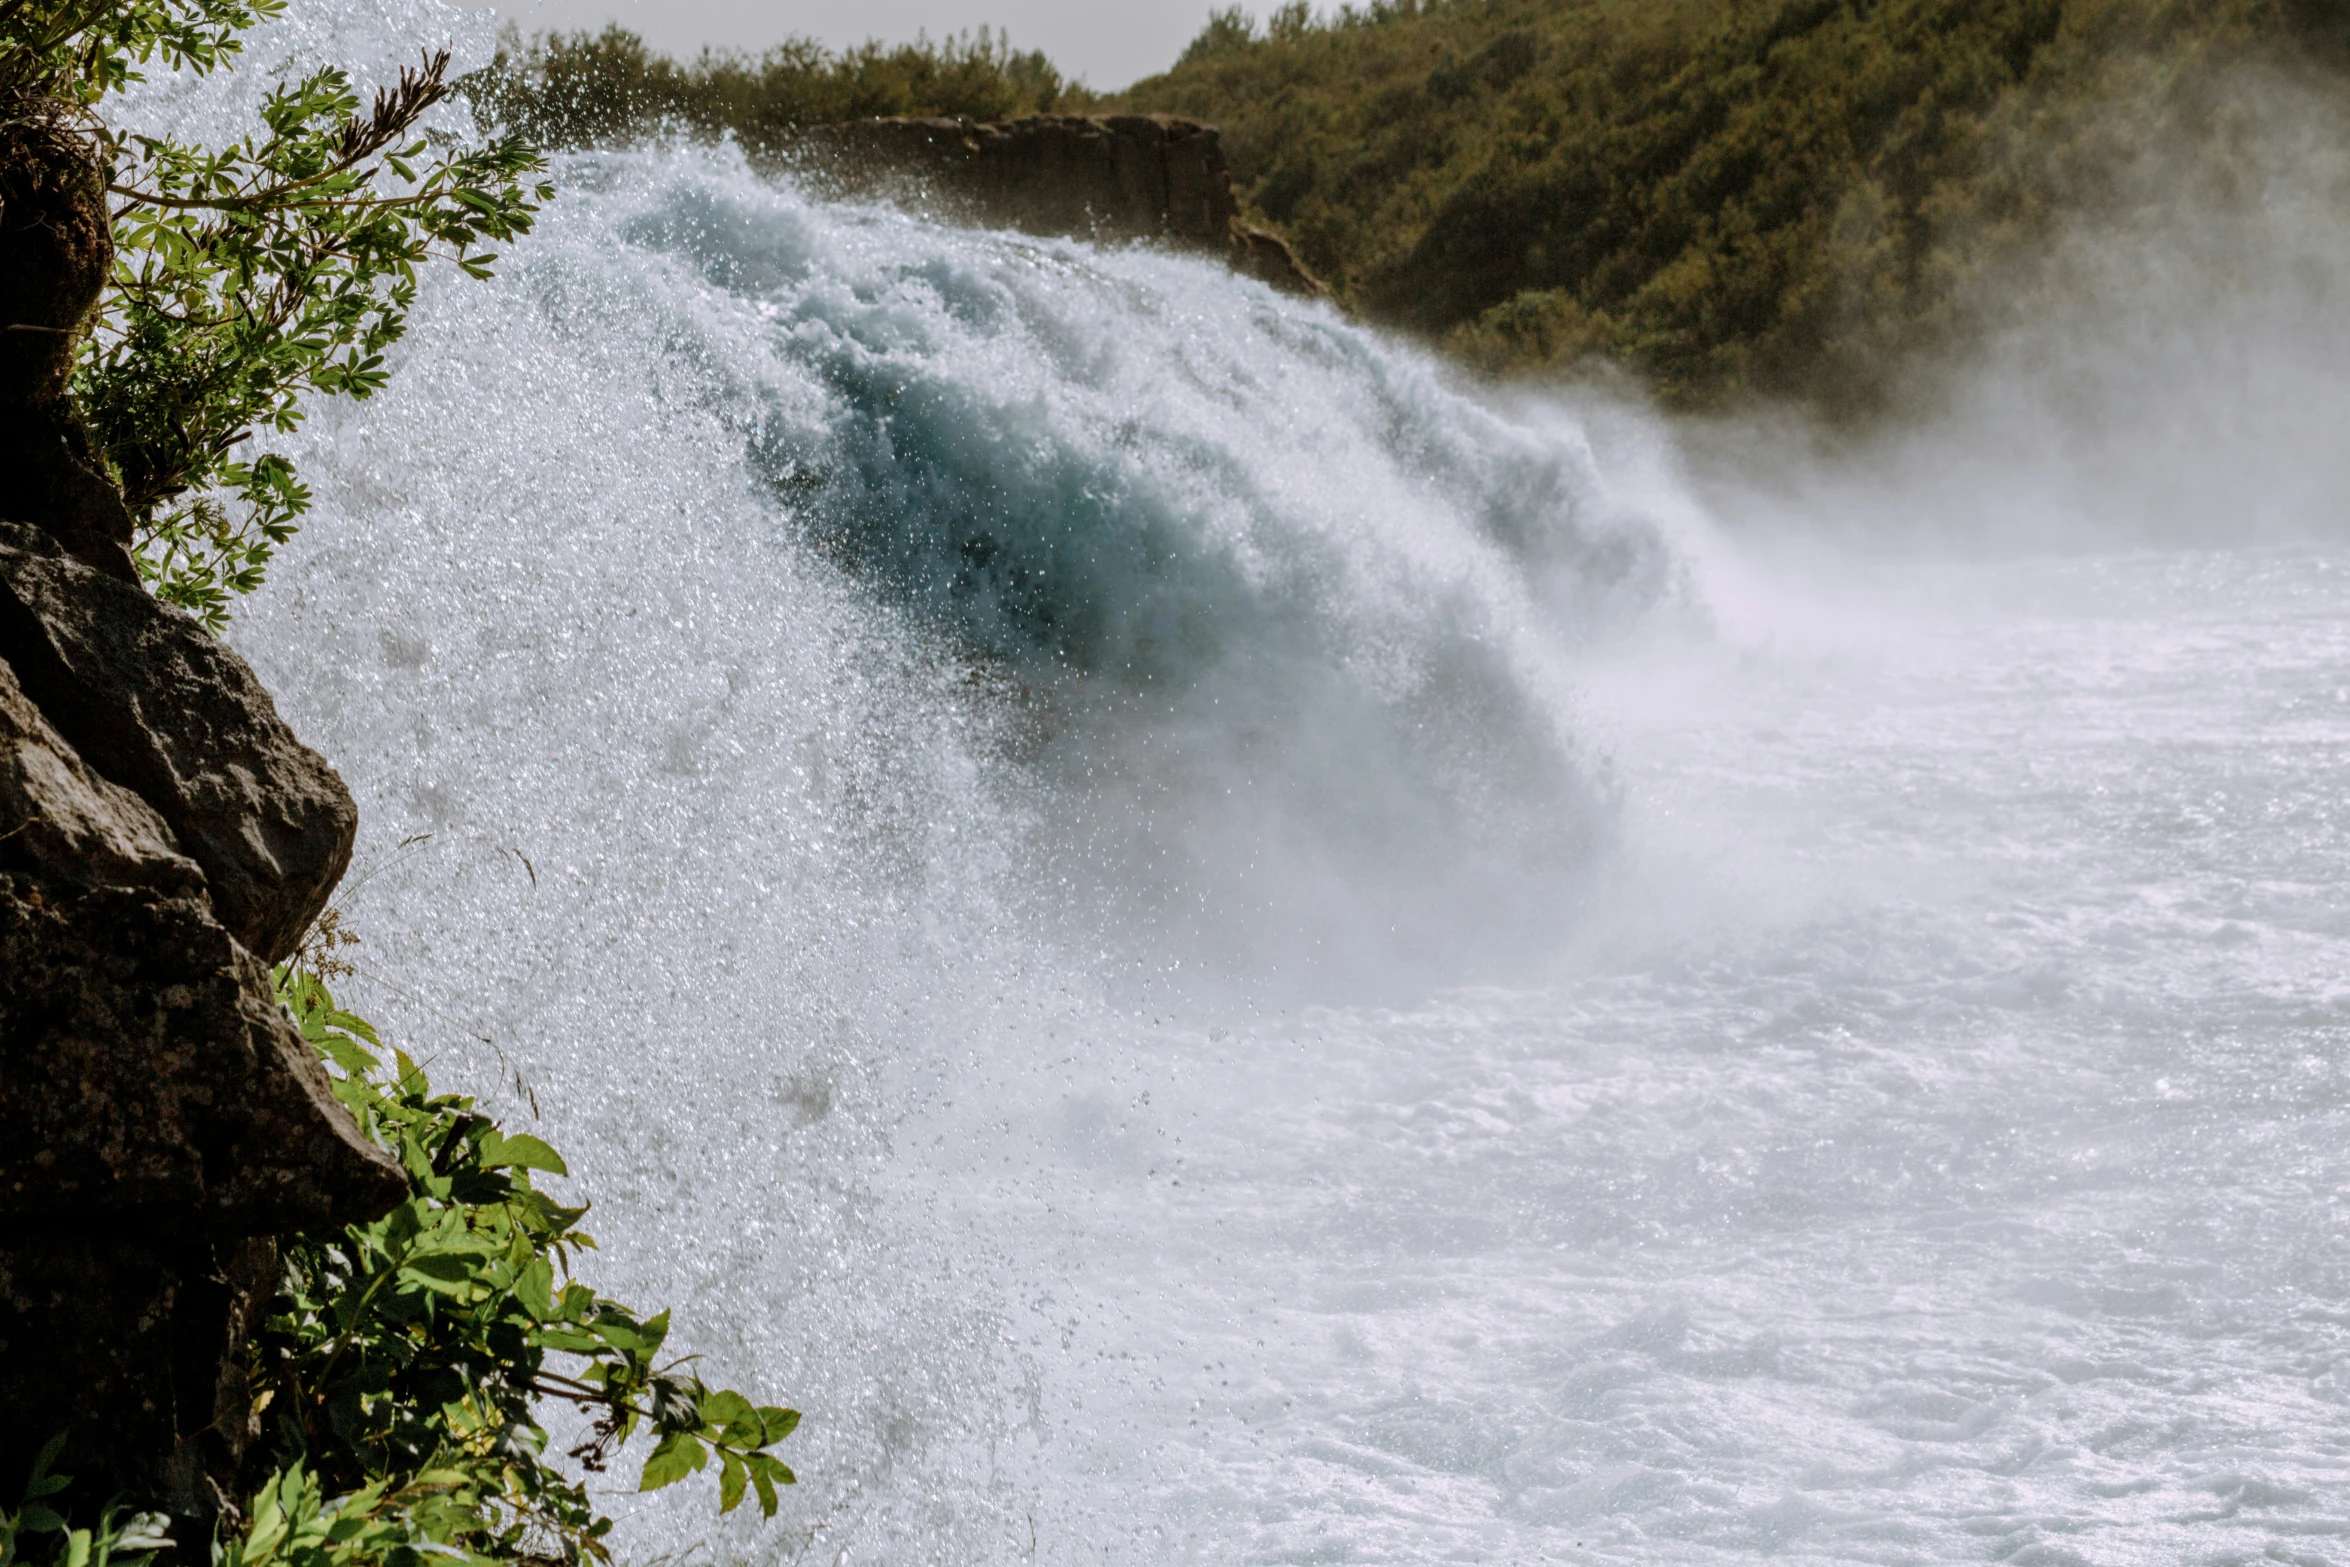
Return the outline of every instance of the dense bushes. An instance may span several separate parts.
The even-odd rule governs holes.
[[[2350,11],[2322,0],[1384,0],[1315,20],[1292,3],[1258,29],[1236,10],[1216,16],[1173,70],[1116,95],[1115,107],[1183,113],[1219,123],[1242,196],[1287,230],[1307,261],[1368,315],[1440,336],[1472,361],[1504,371],[1597,353],[1632,365],[1680,405],[1712,404],[1748,391],[1800,395],[1849,411],[1883,405],[1897,365],[1967,329],[1991,279],[2029,253],[2059,214],[2095,205],[2103,167],[2163,133],[2197,134],[2230,62],[2341,57],[2350,38]]]
[[[881,116],[965,115],[982,121],[1083,108],[1093,95],[1067,82],[1041,53],[1013,51],[1003,35],[982,27],[976,34],[888,47],[873,43],[836,54],[807,39],[791,40],[757,57],[710,51],[688,66],[652,54],[639,37],[612,25],[599,34],[546,35],[527,44],[511,37],[493,64],[468,82],[485,117],[542,146],[578,146],[669,126],[711,138],[729,132],[754,151],[773,152],[799,127]]]

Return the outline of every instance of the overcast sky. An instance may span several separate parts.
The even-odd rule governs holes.
[[[1101,89],[1115,88],[1167,68],[1202,25],[1216,0],[865,0],[853,5],[813,0],[496,0],[499,14],[527,31],[593,29],[615,20],[667,53],[691,55],[706,43],[757,50],[793,35],[810,35],[836,46],[877,38],[896,43],[926,29],[933,37],[986,24],[1007,29],[1015,48],[1043,50],[1065,72]]]

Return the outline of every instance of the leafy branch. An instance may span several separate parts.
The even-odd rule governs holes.
[[[285,0],[0,0],[0,108],[16,114],[45,99],[86,107],[144,77],[139,67],[159,59],[168,69],[206,73],[222,67],[242,49],[242,33],[283,13]]]
[[[429,52],[365,104],[346,73],[328,68],[275,88],[259,108],[260,128],[221,148],[122,132],[104,122],[98,106],[155,62],[201,75],[230,63],[248,29],[283,12],[281,0],[0,0],[0,119],[40,118],[75,130],[107,173],[116,263],[72,380],[72,398],[137,521],[140,566],[157,594],[220,628],[234,597],[259,587],[276,549],[293,536],[313,497],[282,453],[240,451],[259,434],[293,432],[313,395],[370,398],[388,382],[387,353],[403,334],[423,265],[444,259],[474,278],[489,278],[497,247],[525,235],[551,192],[541,154],[511,135],[464,144],[428,123],[452,92],[448,51]]]
[[[609,1522],[596,1515],[583,1486],[549,1463],[534,1401],[558,1399],[590,1413],[590,1431],[568,1455],[586,1473],[602,1472],[634,1435],[655,1437],[637,1486],[654,1491],[717,1464],[722,1513],[755,1491],[767,1517],[794,1474],[767,1450],[797,1428],[799,1414],[710,1387],[682,1360],[661,1361],[669,1314],[643,1317],[570,1277],[575,1260],[595,1242],[578,1227],[587,1210],[564,1206],[533,1185],[533,1172],[567,1174],[563,1159],[539,1137],[504,1132],[467,1097],[435,1094],[421,1069],[401,1051],[384,1063],[380,1039],[365,1021],[339,1008],[318,976],[287,967],[278,972],[279,997],[332,1071],[336,1096],[409,1173],[412,1197],[379,1221],[289,1245],[283,1288],[254,1344],[254,1366],[280,1486],[296,1470],[379,1511],[439,1476],[433,1539],[460,1552],[507,1560],[521,1553],[603,1561]],[[450,1523],[448,1495],[463,1495],[464,1528]],[[290,1519],[306,1504],[290,1492],[277,1506]],[[356,1517],[349,1500],[314,1516]]]
[[[66,1443],[64,1434],[47,1442],[37,1455],[17,1510],[0,1509],[0,1567],[14,1567],[34,1560],[26,1545],[35,1536],[54,1536],[56,1567],[110,1567],[114,1563],[136,1563],[175,1543],[166,1533],[170,1520],[158,1513],[138,1513],[125,1518],[117,1506],[103,1508],[94,1527],[76,1529],[58,1509],[73,1480],[51,1470]]]

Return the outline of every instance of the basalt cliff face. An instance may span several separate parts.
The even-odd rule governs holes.
[[[1108,117],[1036,116],[991,124],[958,118],[864,120],[816,128],[796,148],[797,165],[845,194],[912,192],[950,216],[1036,233],[1104,240],[1148,240],[1219,254],[1237,270],[1289,291],[1312,296],[1323,292],[1280,237],[1241,218],[1216,128],[1178,117],[1133,115]]]
[[[70,1440],[62,1467],[103,1498],[174,1514],[192,1542],[225,1510],[256,1421],[246,1385],[244,1338],[277,1286],[276,1235],[380,1217],[407,1193],[406,1178],[336,1104],[321,1066],[274,998],[268,965],[287,956],[329,897],[350,858],[357,810],[333,769],[292,735],[249,666],[185,615],[150,598],[131,563],[131,518],[66,398],[67,373],[112,259],[102,177],[73,136],[37,121],[0,129],[0,1487],[11,1500],[39,1446],[61,1432]]]

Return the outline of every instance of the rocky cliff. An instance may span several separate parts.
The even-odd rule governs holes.
[[[330,896],[350,857],[357,812],[338,775],[289,731],[250,668],[187,616],[150,598],[131,564],[131,519],[66,399],[67,374],[112,259],[102,178],[76,139],[36,119],[0,128],[0,1413],[0,1490],[11,1504],[36,1449],[59,1432],[90,1496],[173,1513],[194,1542],[224,1508],[255,1420],[244,1379],[244,1336],[276,1287],[277,1234],[380,1217],[407,1193],[406,1178],[335,1103],[320,1063],[273,998],[269,965],[287,956]]]
[[[1237,270],[1293,292],[1312,295],[1322,291],[1278,236],[1241,219],[1216,128],[1173,116],[1034,116],[991,124],[956,118],[867,120],[817,128],[805,135],[795,153],[799,166],[844,193],[910,193],[963,220],[1015,227],[1030,233],[1106,240],[1151,240],[1220,254]]]

